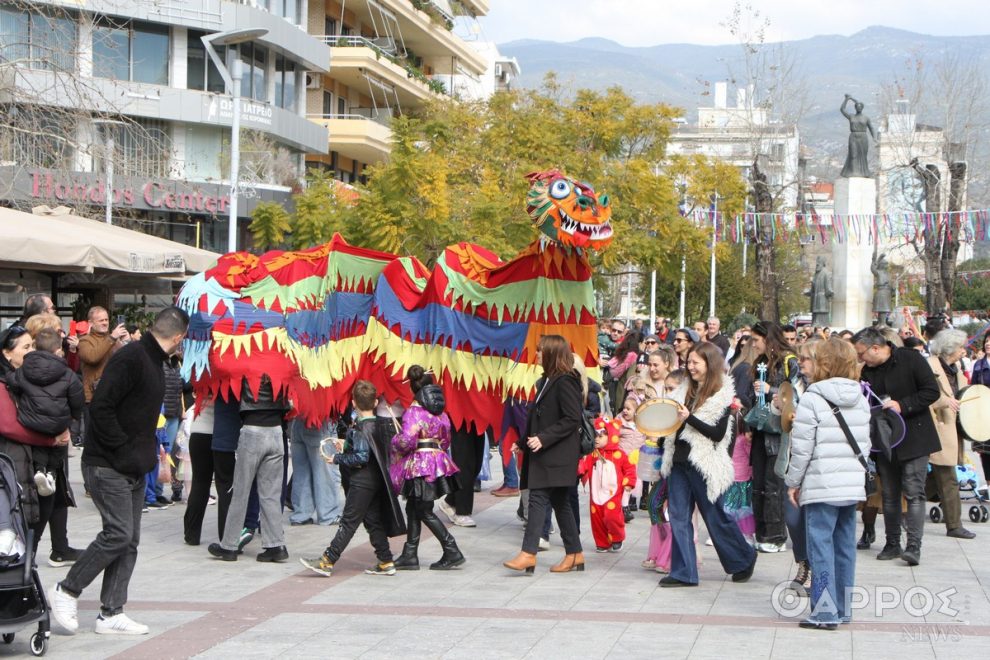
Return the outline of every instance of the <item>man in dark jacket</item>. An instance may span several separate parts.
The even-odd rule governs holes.
[[[170,307],[159,312],[149,333],[118,351],[110,358],[90,404],[86,443],[82,459],[84,481],[102,520],[103,528],[62,581],[55,585],[50,598],[53,618],[70,634],[78,630],[77,599],[85,588],[102,572],[101,611],[96,623],[97,634],[148,634],[148,627],[132,620],[123,613],[130,578],[136,562],[145,487],[144,475],[157,463],[157,441],[155,432],[164,394],[163,361],[178,349],[188,326],[188,314],[175,307]]]
[[[894,448],[889,461],[882,452],[876,454],[877,469],[881,480],[886,543],[877,559],[887,560],[899,557],[912,566],[919,564],[925,514],[925,485],[929,454],[940,450],[940,443],[929,408],[941,395],[931,368],[923,356],[915,350],[895,347],[875,328],[867,328],[854,335],[853,342],[859,358],[863,365],[861,377],[884,402],[884,406],[902,415],[906,428],[905,439]],[[900,541],[902,493],[907,501],[907,544],[902,552]]]

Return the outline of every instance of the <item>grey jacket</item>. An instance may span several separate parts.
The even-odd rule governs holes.
[[[842,414],[864,457],[868,458],[871,446],[869,428],[870,410],[857,382],[842,378],[833,378],[811,384],[798,404],[791,434],[791,457],[786,480],[786,486],[800,488],[800,504],[861,501],[866,499],[864,484],[864,469],[856,457],[826,399],[839,406]]]

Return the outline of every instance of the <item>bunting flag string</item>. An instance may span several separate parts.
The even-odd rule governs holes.
[[[922,240],[930,236],[937,237],[944,231],[946,236],[964,242],[984,241],[990,239],[990,209],[931,213],[863,214],[746,213],[731,216],[709,210],[697,210],[686,216],[700,226],[716,224],[716,235],[721,242],[739,243],[752,241],[754,236],[768,236],[771,241],[788,241],[796,237],[802,242],[840,243],[873,244],[906,243]]]

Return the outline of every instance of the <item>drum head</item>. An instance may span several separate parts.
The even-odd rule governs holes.
[[[679,404],[671,399],[653,399],[640,404],[636,411],[635,422],[638,429],[641,433],[653,437],[662,437],[668,435],[680,426],[678,415]]]
[[[790,381],[784,381],[780,386],[778,393],[781,407],[781,427],[784,432],[790,433],[793,425],[793,417],[796,409],[795,394],[794,388]]]
[[[978,384],[965,387],[959,391],[958,398],[960,405],[958,416],[960,425],[966,438],[973,441],[982,442],[990,441],[990,388],[983,385]]]

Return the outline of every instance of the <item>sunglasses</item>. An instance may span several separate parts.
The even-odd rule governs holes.
[[[644,343],[647,345],[656,345],[658,342],[654,340],[646,340]]]
[[[609,331],[612,333],[621,333],[622,331],[622,329],[613,328]]]

